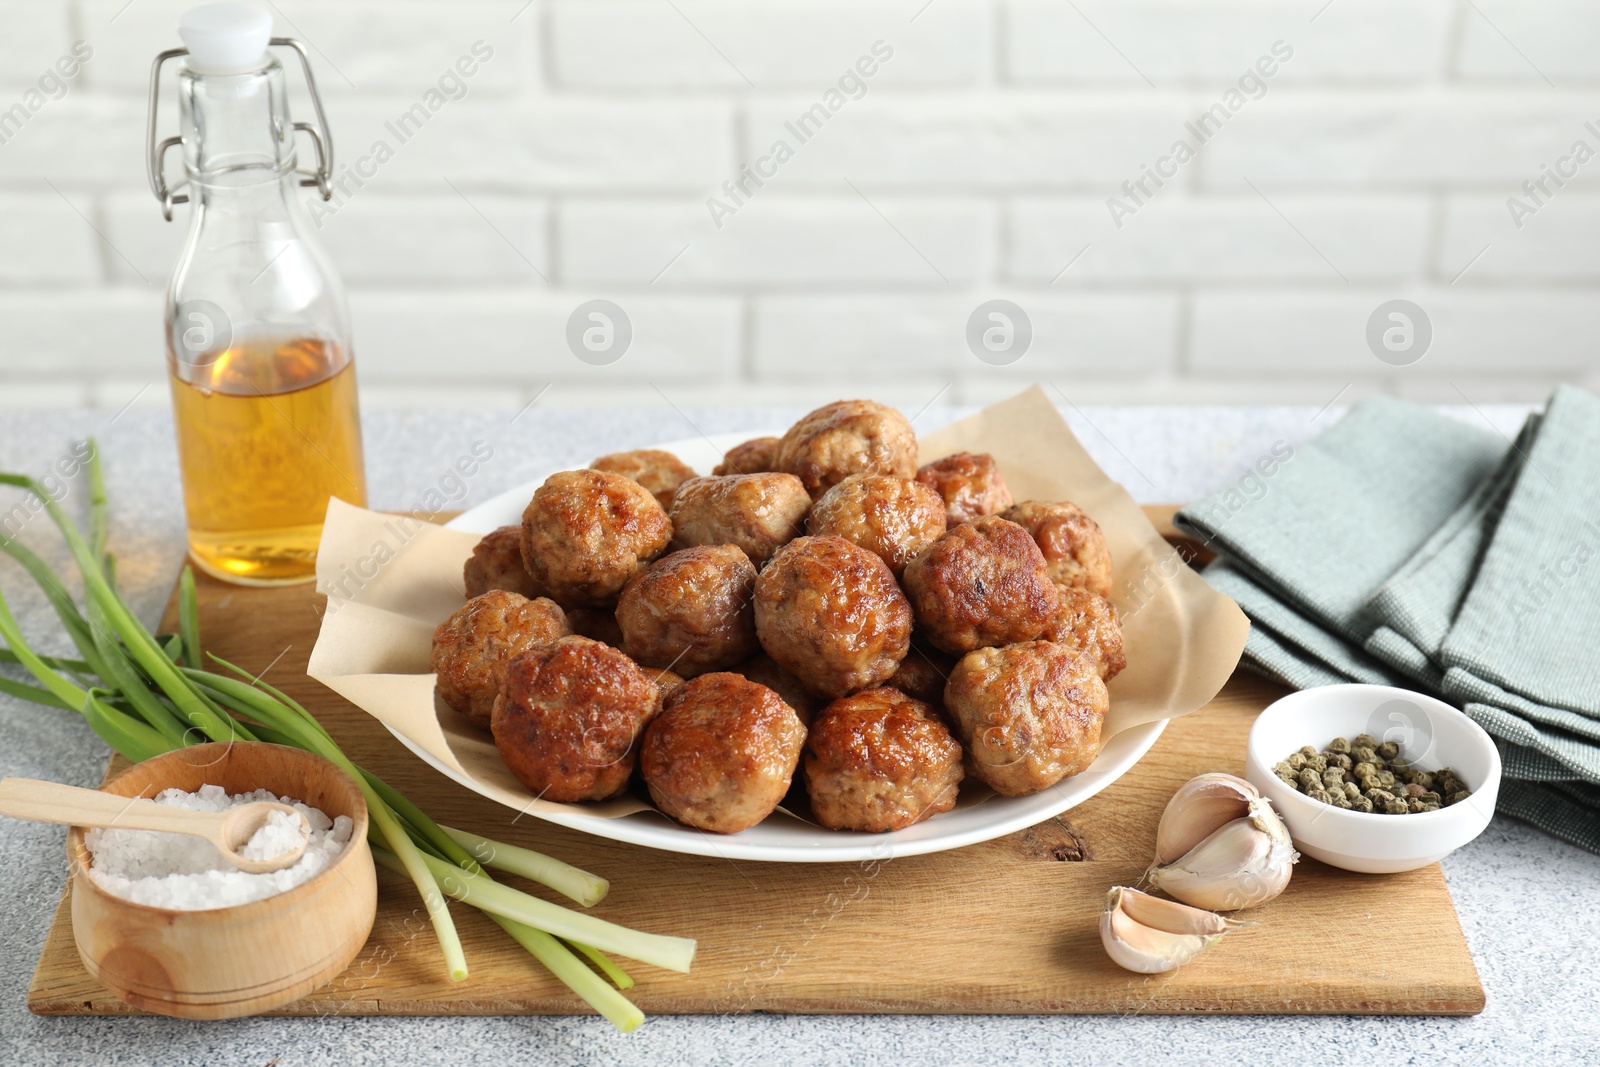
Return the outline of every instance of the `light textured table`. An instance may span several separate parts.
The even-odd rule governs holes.
[[[1096,1064],[1185,1057],[1195,1062],[1483,1062],[1497,1059],[1587,1062],[1600,1042],[1593,947],[1600,943],[1600,858],[1499,818],[1482,837],[1443,862],[1489,1000],[1485,1013],[1470,1019],[1171,1017],[654,1017],[634,1035],[619,1035],[601,1020],[586,1017],[263,1019],[197,1024],[154,1018],[38,1018],[23,1009],[26,984],[65,878],[62,830],[0,820],[0,1064],[277,1064],[522,1063],[697,1064],[1046,1062]],[[704,433],[783,426],[799,412],[770,410],[569,412],[533,408],[512,422],[510,412],[380,412],[366,417],[367,461],[374,507],[424,507],[430,490],[452,491],[452,462],[484,441],[495,455],[448,506],[468,506],[557,463],[580,464],[605,451]],[[164,415],[134,410],[113,421],[102,412],[34,413],[0,410],[0,469],[44,473],[82,434],[97,433],[105,453],[121,582],[147,622],[154,622],[181,562],[182,518],[170,424]],[[1189,500],[1238,476],[1277,440],[1302,441],[1342,414],[1310,408],[1088,408],[1068,416],[1089,451],[1142,502]],[[76,717],[0,697],[0,773],[97,784],[107,755],[103,745]],[[54,632],[56,622],[17,569],[0,559],[0,583],[27,633]],[[1405,952],[1406,945],[1363,945],[1356,916],[1350,930],[1305,930],[1307,951]],[[65,562],[45,518],[28,520],[22,537],[58,565]],[[1493,408],[1455,413],[1514,433],[1523,410]],[[960,413],[936,408],[919,417],[918,429],[930,428]],[[67,506],[82,508],[82,482],[67,489]],[[0,516],[16,501],[8,491]]]

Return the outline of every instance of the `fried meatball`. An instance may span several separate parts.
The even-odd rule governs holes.
[[[585,469],[555,473],[542,484],[525,510],[522,523],[521,551],[529,574],[550,598],[565,606],[611,607],[624,585],[664,550],[672,538],[672,522],[653,495],[637,482],[618,474]]]
[[[675,535],[672,547],[678,549],[703,545],[731,544],[740,548],[757,568],[763,566],[777,548],[800,535],[812,500],[796,477],[781,472],[696,478],[680,486],[672,510]]]
[[[1102,722],[1110,704],[1106,689],[1091,658],[1064,646],[1043,640],[972,651],[959,662],[946,688],[946,705],[966,745],[971,773],[1005,797],[1034,794],[1087,768],[1099,753]]]
[[[444,703],[480,727],[489,727],[493,704],[499,692],[510,660],[521,652],[553,643],[571,633],[560,606],[545,598],[530,599],[508,590],[491,590],[473,598],[434,630],[430,662],[436,677],[436,693]]]
[[[652,668],[644,668],[645,674],[653,679],[659,690],[663,699],[684,682],[684,678],[671,670]]]
[[[1063,645],[1085,654],[1094,660],[1102,678],[1108,682],[1126,666],[1122,631],[1116,607],[1106,598],[1081,587],[1058,585],[1059,606],[1055,615],[1040,634],[1040,639]]]
[[[772,658],[764,653],[760,653],[729,670],[752,681],[770,688],[794,710],[804,724],[808,727],[825,702],[808,691],[798,678],[778,665]]]
[[[917,441],[909,422],[895,409],[866,399],[834,402],[810,412],[793,425],[780,440],[775,460],[775,468],[798,476],[814,499],[852,473],[877,473],[909,478],[916,473]]]
[[[906,656],[899,663],[895,672],[884,684],[918,700],[928,703],[937,709],[943,709],[943,691],[958,659],[937,649],[924,648],[914,639]]]
[[[782,667],[796,676],[812,693],[831,698],[876,685],[890,677],[908,650],[913,612],[887,565],[872,553],[836,536],[801,537],[782,548],[757,578],[755,600],[756,627],[762,648]]]
[[[514,657],[507,669],[503,690],[493,709],[492,728],[495,744],[509,770],[541,799],[562,802],[609,799],[625,789],[636,763],[638,737],[661,707],[662,693],[651,676],[618,650],[583,637],[572,636]]]
[[[1096,522],[1071,502],[1024,501],[1005,510],[1001,516],[1020,525],[1032,535],[1046,559],[1051,580],[1059,584],[1081,586],[1108,598],[1112,589],[1112,561],[1102,531]]]
[[[773,471],[779,439],[775,437],[761,437],[746,441],[728,450],[724,455],[723,461],[713,468],[712,475],[728,475],[761,473]]]
[[[838,535],[879,556],[898,578],[910,558],[941,535],[946,527],[944,503],[932,489],[918,481],[888,475],[858,474],[847,477],[822,494],[812,508],[806,524],[810,535]]]
[[[772,812],[788,792],[807,732],[793,710],[774,691],[733,673],[707,673],[676,688],[666,700],[663,712],[648,726],[642,747],[641,771],[652,798],[663,813],[686,825],[717,833],[734,833],[758,824]]]
[[[932,707],[893,688],[877,688],[837,699],[822,710],[810,728],[804,751],[804,775],[814,817],[823,827],[877,833],[902,829],[954,807],[963,775],[963,749]]]
[[[1057,610],[1059,595],[1048,577],[1043,554],[1028,533],[1018,525],[993,515],[955,526],[908,563],[904,575],[905,586],[918,622],[932,644],[948,652],[962,654],[979,648],[1035,639]]]
[[[463,566],[463,581],[467,598],[471,599],[493,589],[509,591],[530,599],[540,596],[540,591],[524,565],[521,553],[521,530],[519,526],[501,526],[482,537]]]
[[[939,493],[946,507],[948,526],[952,527],[982,516],[999,512],[1013,504],[1012,497],[992,456],[986,453],[960,452],[925,465],[917,471],[916,479]]]
[[[757,574],[754,566],[737,546],[724,544],[688,548],[662,557],[629,582],[620,597],[616,617],[623,634],[625,652],[644,666],[672,669],[685,678],[734,666],[759,651],[752,599]]]
[[[574,633],[622,650],[624,643],[622,632],[613,611],[607,609],[576,607],[567,610],[567,621]]]
[[[673,454],[662,450],[646,449],[613,453],[598,457],[589,465],[590,469],[605,471],[622,475],[639,484],[654,495],[664,510],[670,508],[675,491],[681,483],[697,476],[695,471]]]

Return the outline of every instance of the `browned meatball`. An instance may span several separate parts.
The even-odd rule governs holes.
[[[586,469],[555,473],[540,486],[523,514],[521,546],[524,562],[535,583],[543,587],[548,596],[564,606],[610,607],[626,582],[666,548],[672,536],[672,522],[649,491],[623,475]]]
[[[1063,645],[1090,656],[1096,664],[1102,678],[1108,682],[1126,666],[1122,630],[1116,608],[1109,600],[1084,588],[1057,584],[1060,604],[1055,615],[1040,634],[1040,639]]]
[[[787,474],[763,473],[696,478],[680,486],[672,511],[675,534],[673,549],[704,545],[731,544],[740,548],[758,569],[766,562],[777,548],[801,534],[812,501],[797,478]]]
[[[901,829],[953,808],[963,776],[963,749],[932,707],[893,688],[878,688],[850,695],[830,703],[813,722],[805,744],[804,773],[814,817],[824,828],[881,833]]]
[[[492,710],[511,658],[525,651],[547,645],[570,634],[561,607],[545,598],[530,599],[506,590],[490,590],[472,599],[435,629],[431,653],[431,668],[436,674],[436,693],[444,703],[480,727],[489,728]]]
[[[773,471],[779,439],[775,437],[760,437],[741,443],[728,450],[724,455],[723,461],[713,468],[712,475],[754,474]]]
[[[905,586],[919,624],[931,643],[948,652],[960,654],[982,647],[1035,639],[1058,608],[1058,594],[1048,577],[1042,552],[1023,528],[996,516],[986,516],[954,527],[912,560],[904,572]]]
[[[661,450],[644,449],[613,453],[598,457],[588,466],[592,469],[619,474],[636,482],[654,495],[664,510],[670,508],[675,491],[680,484],[696,476],[696,472],[672,453]]]
[[[813,507],[806,523],[809,534],[840,536],[881,557],[898,578],[910,558],[941,535],[946,527],[944,503],[931,488],[915,480],[886,475],[858,474],[847,477],[822,494]]]
[[[912,619],[911,609],[887,565],[873,554],[837,536],[802,537],[781,549],[757,579],[755,600],[756,626],[762,647],[780,666],[794,674],[813,693],[832,698],[875,685],[889,678],[908,650]]]
[[[653,800],[662,812],[684,824],[717,833],[734,833],[758,824],[774,810],[788,792],[807,732],[793,710],[773,691],[733,673],[709,673],[684,683],[669,694],[663,711],[645,731],[640,768]]]
[[[527,571],[521,555],[521,526],[510,525],[498,528],[482,537],[463,566],[463,578],[466,596],[470,599],[493,589],[506,590],[531,599],[541,595],[537,585]]]
[[[775,461],[776,469],[799,476],[808,492],[815,498],[847,476],[857,473],[877,473],[909,478],[916,473],[917,443],[913,430],[903,415],[893,408],[869,400],[848,400],[828,404],[805,415],[786,432],[779,444]]]
[[[946,705],[966,745],[971,772],[1003,796],[1021,796],[1038,792],[1087,768],[1099,753],[1102,722],[1110,704],[1106,689],[1091,658],[1060,645],[1043,640],[972,651],[959,662],[946,689]]]
[[[759,651],[752,599],[757,572],[745,554],[734,545],[706,545],[673,552],[653,563],[624,587],[615,616],[624,636],[624,648],[631,657],[645,666],[672,669],[685,678],[733,666]]]
[[[492,727],[495,743],[509,770],[541,799],[564,802],[608,799],[624,790],[635,766],[638,736],[660,709],[662,697],[656,682],[621,652],[586,638],[573,636],[517,656],[508,667],[502,696],[494,705]]]
[[[938,650],[923,647],[914,639],[907,654],[900,662],[895,672],[884,684],[938,709],[943,709],[943,691],[958,658]]]
[[[567,610],[567,621],[574,633],[622,650],[624,643],[622,632],[613,611],[600,608],[575,607]]]
[[[684,678],[671,670],[652,668],[644,668],[645,674],[651,677],[659,689],[663,699],[684,682]]]
[[[1081,586],[1108,598],[1112,589],[1112,560],[1102,532],[1097,523],[1073,503],[1066,501],[1053,502],[1025,501],[1009,508],[1002,513],[1003,517],[1020,525],[1032,535],[1046,559],[1051,580],[1060,584]]]
[[[765,653],[760,653],[729,670],[734,673],[772,689],[794,710],[804,724],[808,726],[825,702],[809,692],[795,676],[781,667]]]
[[[1012,497],[992,456],[986,453],[977,454],[961,452],[925,465],[919,469],[916,479],[939,493],[947,508],[947,522],[950,527],[989,514],[1000,512],[1014,503]]]

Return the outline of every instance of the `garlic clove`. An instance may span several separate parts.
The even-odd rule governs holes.
[[[1228,931],[1242,924],[1215,914],[1151,896],[1128,887],[1113,887],[1108,893],[1100,924],[1102,942],[1110,958],[1120,966],[1139,973],[1160,973],[1175,969],[1193,959]]]
[[[1157,830],[1156,861],[1158,865],[1169,864],[1183,856],[1214,831],[1226,823],[1247,816],[1251,802],[1261,795],[1249,781],[1230,774],[1215,772],[1200,775],[1188,781],[1176,791],[1164,810]]]
[[[1247,807],[1248,814],[1222,825],[1174,862],[1153,866],[1148,875],[1153,884],[1181,901],[1199,908],[1228,911],[1255,906],[1274,899],[1287,887],[1297,856],[1288,832],[1266,798],[1255,798]]]

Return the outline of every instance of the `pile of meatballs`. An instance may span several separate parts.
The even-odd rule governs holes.
[[[586,469],[556,473],[537,489],[521,521],[483,536],[463,568],[468,602],[434,632],[432,662],[441,703],[489,731],[509,770],[539,798],[562,802],[600,801],[625,793],[638,777],[658,810],[689,827],[734,833],[760,823],[785,800],[827,828],[875,832],[902,829],[954,807],[962,780],[970,775],[1006,797],[1033,794],[1085,769],[1098,754],[1109,679],[1124,666],[1121,627],[1111,601],[1111,559],[1098,524],[1071,502],[1014,502],[991,456],[961,452],[917,469],[917,443],[908,421],[891,407],[860,400],[831,403],[803,417],[783,437],[754,439],[731,449],[709,477],[700,477],[669,452],[642,450],[602,456]]]

